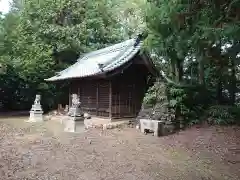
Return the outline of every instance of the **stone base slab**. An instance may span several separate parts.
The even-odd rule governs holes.
[[[67,132],[83,132],[85,128],[84,126],[84,122],[81,118],[81,121],[79,118],[76,122],[75,118],[71,117],[66,118],[65,116],[65,118],[62,122],[62,123],[64,126],[64,131]]]
[[[90,118],[92,119],[86,119],[84,120],[84,124],[87,129],[95,127],[99,127],[99,128],[103,126],[105,124],[111,123],[111,119],[106,119],[95,117]]]
[[[28,120],[26,121],[29,122],[43,122],[44,121],[43,118],[43,111],[30,111],[30,116]]]
[[[108,129],[112,129],[122,127],[129,124],[129,120],[124,120],[114,121],[114,122],[110,120],[112,119],[107,119],[95,118],[95,117],[91,119],[86,119],[84,120],[84,124],[86,128],[86,129],[93,128],[102,128],[104,130]]]

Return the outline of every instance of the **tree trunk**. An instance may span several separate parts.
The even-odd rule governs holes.
[[[175,75],[176,73],[175,79],[177,83],[180,83],[182,81],[183,77],[183,63],[182,63],[183,61],[179,59],[177,59],[175,66]],[[181,108],[179,103],[177,103],[175,115],[176,120],[175,125],[176,130],[183,128],[183,118],[181,116]]]
[[[173,81],[175,78],[175,70],[176,72],[175,68],[175,64],[174,60],[171,60],[170,63],[170,76]]]
[[[230,104],[233,105],[235,104],[237,84],[236,75],[236,65],[235,63],[237,54],[239,53],[240,45],[240,43],[236,41],[235,43],[234,41],[232,48],[229,50],[228,55],[230,58],[230,65],[231,69],[230,80],[230,85],[229,89],[230,97]]]
[[[217,100],[219,104],[222,104],[223,102],[223,91],[222,93],[223,89],[223,81],[222,83],[223,79],[222,74],[223,73],[223,69],[222,60],[220,60],[219,63],[217,71],[218,76],[217,89]]]
[[[199,61],[198,65],[199,77],[199,82],[202,86],[203,85],[205,84],[204,77],[204,68],[203,55],[201,55]]]
[[[231,82],[229,91],[230,93],[230,104],[233,105],[235,104],[236,94],[236,74],[235,65],[234,58],[231,58],[231,71],[230,84]]]
[[[180,83],[182,81],[183,77],[183,65],[181,60],[179,59],[177,59],[175,66],[175,79],[177,83]]]
[[[222,83],[221,78],[219,78],[217,86],[217,100],[219,104],[222,104],[222,98],[223,100],[222,92],[222,88],[223,90],[222,85]]]

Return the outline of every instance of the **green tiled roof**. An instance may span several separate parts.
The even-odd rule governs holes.
[[[47,81],[54,81],[67,79],[74,78],[80,78],[92,76],[97,75],[99,75],[103,73],[111,71],[123,65],[131,60],[139,51],[141,47],[142,42],[138,39],[132,39],[116,44],[112,46],[105,48],[89,53],[82,57],[78,59],[76,63],[64,70],[58,73],[59,74],[48,79],[45,80]]]

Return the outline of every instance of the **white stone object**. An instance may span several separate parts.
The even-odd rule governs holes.
[[[90,114],[86,113],[83,114],[85,115],[83,115],[85,119],[90,119],[91,118]]]
[[[77,120],[73,117],[70,117],[64,121],[64,131],[67,132],[84,132],[84,125],[83,121],[75,121]]]
[[[36,97],[33,105],[32,106],[31,110],[30,111],[30,116],[28,120],[28,122],[42,122],[43,120],[43,113],[42,108],[40,103],[41,97],[40,95],[36,95]]]
[[[80,107],[81,103],[80,104],[79,98],[77,94],[72,94],[72,105],[69,110],[68,115],[72,117],[81,116],[83,115]]]
[[[103,124],[103,125],[102,129],[105,130],[107,129],[107,124]]]
[[[92,128],[93,127],[93,123],[91,119],[88,119],[84,118],[84,125],[86,129]]]
[[[68,111],[67,116],[62,122],[64,125],[64,131],[67,132],[83,132],[85,130],[84,121],[84,117],[81,109],[80,106],[81,102],[80,104],[79,98],[77,94],[72,94],[72,104],[70,108],[69,109],[69,113]]]
[[[148,130],[153,131],[155,137],[156,136],[161,136],[159,135],[163,134],[163,121],[154,120],[146,119],[140,119],[140,128],[142,133],[145,133],[147,129]]]

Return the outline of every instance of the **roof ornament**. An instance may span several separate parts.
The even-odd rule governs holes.
[[[56,77],[57,76],[60,76],[61,74],[61,72],[55,72]]]
[[[140,42],[142,39],[142,34],[139,34],[136,39],[134,46],[137,46]]]
[[[138,34],[136,38],[136,40],[134,46],[136,46],[148,36],[148,34],[145,30],[144,32]]]
[[[59,53],[58,50],[57,44],[54,44],[52,48],[52,51],[51,56],[55,58],[56,58],[58,53]]]
[[[100,63],[98,63],[98,65],[99,69],[103,72],[104,71],[103,68],[104,64]]]

